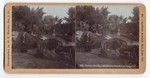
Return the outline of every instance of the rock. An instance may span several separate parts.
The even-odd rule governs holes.
[[[37,54],[37,48],[35,49],[31,49],[27,51],[28,54],[33,55]]]
[[[101,48],[96,48],[98,49],[92,49],[91,52],[92,54],[96,54],[97,55],[101,54]]]
[[[107,49],[106,52],[108,57],[111,58],[119,58],[120,56],[120,52],[117,50]]]

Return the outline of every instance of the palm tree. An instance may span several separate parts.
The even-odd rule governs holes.
[[[120,35],[120,23],[121,25],[124,21],[123,17],[121,16],[114,15],[110,15],[108,19],[109,23],[109,27],[112,31],[112,33],[118,33],[116,34]]]

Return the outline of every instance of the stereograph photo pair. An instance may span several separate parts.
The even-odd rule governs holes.
[[[6,72],[11,73],[39,73],[43,74],[54,73],[58,74],[61,73],[71,74],[72,73],[76,74],[80,73],[91,74],[139,74],[144,73],[146,66],[146,9],[143,4],[131,3],[114,4],[110,3],[103,4],[97,3],[66,3],[68,4],[60,3],[8,3],[5,7],[5,54],[5,58],[4,67]]]

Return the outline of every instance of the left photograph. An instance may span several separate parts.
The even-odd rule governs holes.
[[[45,69],[52,68],[56,69],[65,68],[75,68],[75,14],[74,7],[76,6],[35,6],[31,5],[29,6],[13,6],[12,9],[12,68],[15,69],[33,69],[31,68],[40,69]]]

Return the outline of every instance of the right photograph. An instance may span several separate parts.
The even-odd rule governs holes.
[[[76,44],[75,55],[75,60],[76,68],[82,69],[86,68],[133,68],[138,69],[139,67],[139,7],[135,6],[122,6],[124,5],[116,6],[110,6],[112,5],[104,6],[92,6],[88,5],[84,6],[85,5],[80,5],[75,7],[74,6],[75,10],[69,11],[69,14],[74,13],[74,12],[71,11],[75,11],[75,39]]]

